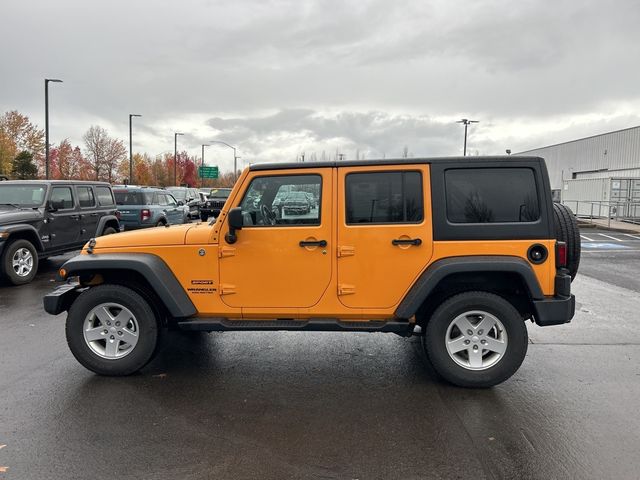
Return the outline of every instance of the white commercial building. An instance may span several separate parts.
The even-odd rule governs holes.
[[[580,215],[609,216],[621,218],[640,218],[640,126],[638,126],[517,153],[517,155],[539,156],[545,159],[549,172],[551,187],[556,201],[562,201]]]

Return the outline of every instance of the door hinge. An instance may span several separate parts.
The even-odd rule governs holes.
[[[356,288],[354,285],[344,284],[339,284],[338,287],[338,295],[346,295],[355,294],[356,292]]]
[[[219,258],[230,257],[235,255],[236,249],[237,248],[225,246],[221,246],[218,251],[219,257]]]
[[[353,246],[338,246],[337,253],[338,258],[342,257],[351,256],[355,255],[355,247]]]
[[[224,295],[235,294],[236,292],[236,287],[235,285],[227,284],[221,284],[220,283],[219,288],[220,295]]]

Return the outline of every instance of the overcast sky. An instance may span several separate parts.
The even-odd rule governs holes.
[[[185,132],[179,147],[200,156],[200,145],[215,138],[236,145],[243,162],[294,161],[299,154],[334,157],[337,150],[354,159],[357,151],[369,158],[401,156],[405,144],[413,156],[462,154],[463,127],[454,122],[463,117],[481,121],[470,128],[468,147],[470,154],[500,154],[510,147],[514,152],[640,124],[640,3],[636,1],[519,1],[507,0],[462,2],[440,1],[267,1],[55,0],[1,0],[0,5],[0,113],[16,108],[44,127],[44,77],[64,79],[50,88],[51,143],[66,139],[81,146],[83,134],[92,123],[106,127],[110,133],[128,142],[128,113],[144,115],[134,121],[134,150],[155,154],[173,150],[173,131]],[[228,149],[208,147],[207,161],[228,169],[233,154]]]

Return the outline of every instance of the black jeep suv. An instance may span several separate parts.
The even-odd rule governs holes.
[[[0,277],[5,277],[11,284],[18,285],[30,282],[36,274],[39,260],[81,248],[92,237],[115,233],[120,230],[113,193],[110,184],[99,182],[26,180],[24,181],[3,181],[0,185]]]

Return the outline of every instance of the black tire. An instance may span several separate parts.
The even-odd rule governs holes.
[[[129,288],[117,285],[106,284],[91,288],[80,295],[72,305],[68,313],[66,323],[66,332],[67,342],[75,358],[86,368],[100,375],[119,376],[129,375],[136,372],[149,362],[156,351],[159,335],[158,322],[151,307],[143,297]],[[123,357],[112,359],[104,358],[98,354],[89,346],[85,340],[83,332],[85,321],[92,309],[103,303],[116,303],[127,308],[134,315],[138,328],[138,338],[137,343],[131,351]]]
[[[3,274],[12,285],[22,285],[31,282],[37,273],[39,261],[37,250],[31,242],[25,239],[19,239],[10,242],[5,248],[1,260],[1,269]],[[14,270],[13,263],[13,257],[19,249],[27,249],[31,255],[32,263],[32,267],[28,274],[24,275],[20,275]]]
[[[102,235],[102,236],[109,235],[117,233],[117,231],[115,228],[111,227],[107,227],[103,230]]]
[[[155,226],[158,227],[166,225],[166,222],[163,220],[159,220],[156,224]]]
[[[423,346],[428,357],[437,373],[450,383],[463,387],[484,388],[491,387],[508,379],[516,372],[524,360],[527,350],[528,334],[523,319],[513,305],[500,296],[488,292],[472,291],[456,295],[443,302],[436,310],[428,321],[423,338]],[[502,323],[507,339],[505,352],[495,363],[482,370],[473,370],[457,363],[447,351],[447,331],[454,320],[460,315],[475,310],[480,310],[491,314]],[[476,336],[468,338],[476,338],[471,345],[475,345],[479,341]],[[490,352],[482,350],[489,359]]]
[[[567,265],[572,281],[577,274],[580,261],[581,251],[581,246],[580,233],[576,218],[570,208],[562,204],[553,203],[554,213],[554,222],[556,239],[566,243],[567,247]]]
[[[208,215],[204,213],[201,212],[200,216],[200,220],[203,222],[206,222],[208,219]]]

